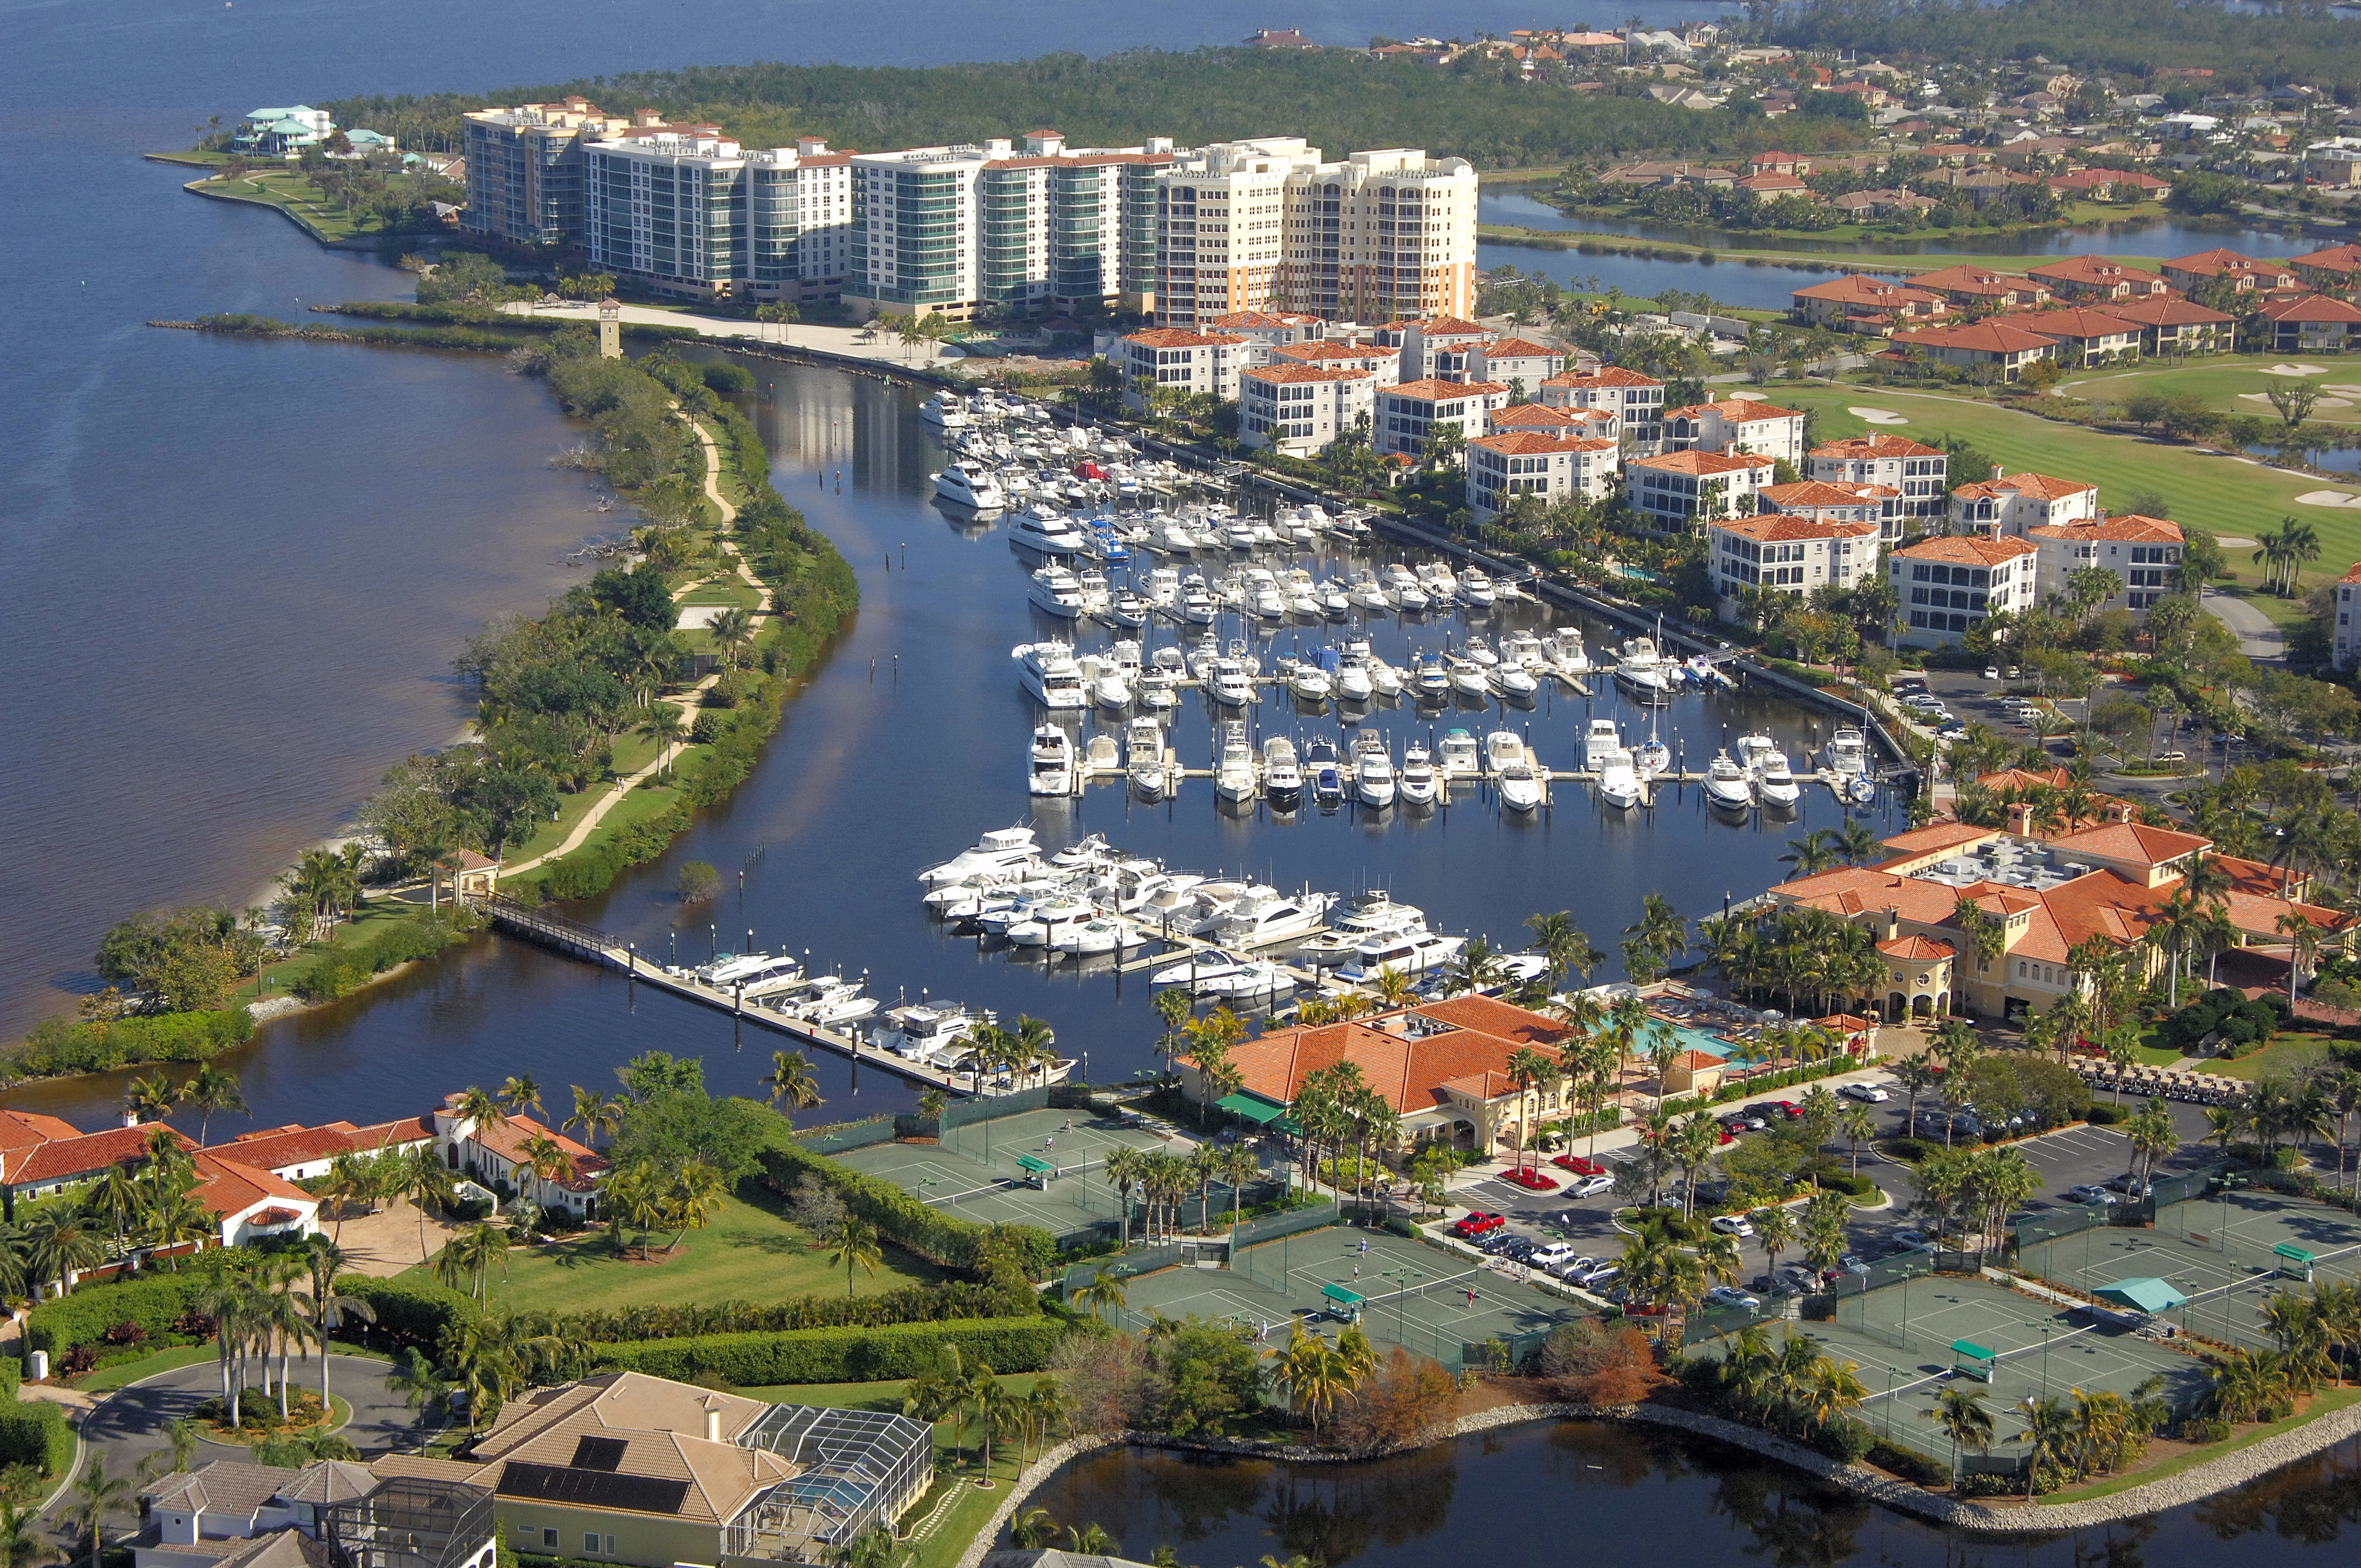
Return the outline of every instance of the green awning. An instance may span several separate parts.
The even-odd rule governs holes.
[[[1215,1102],[1216,1108],[1226,1111],[1260,1125],[1268,1125],[1284,1117],[1286,1107],[1254,1094],[1241,1091],[1224,1096]]]
[[[2161,1278],[2147,1277],[2124,1279],[2095,1288],[2092,1295],[2101,1301],[2149,1313],[2160,1312],[2183,1304],[2188,1300],[2186,1295]]]
[[[1337,1284],[1326,1284],[1322,1287],[1322,1297],[1345,1306],[1355,1307],[1364,1304],[1366,1297]]]
[[[1038,1175],[1049,1175],[1056,1168],[1049,1163],[1029,1155],[1021,1155],[1017,1157],[1020,1168],[1029,1173]]]
[[[2275,1245],[2272,1250],[2275,1255],[2301,1265],[2310,1266],[2317,1263],[2317,1255],[2289,1243],[2282,1243]]]
[[[1955,1354],[1971,1360],[1988,1363],[1996,1359],[1996,1352],[1965,1339],[1954,1341],[1951,1347]]]

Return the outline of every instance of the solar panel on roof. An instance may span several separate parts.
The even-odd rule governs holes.
[[[614,1472],[511,1461],[505,1464],[496,1490],[501,1496],[664,1515],[677,1515],[690,1485],[686,1480],[628,1475]]]
[[[586,1434],[581,1436],[570,1463],[573,1467],[607,1472],[619,1470],[629,1447],[627,1440]]]

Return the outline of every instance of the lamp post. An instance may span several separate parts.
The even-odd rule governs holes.
[[[1403,1338],[1406,1309],[1405,1300],[1408,1285],[1413,1280],[1423,1280],[1426,1277],[1422,1271],[1405,1266],[1398,1268],[1380,1271],[1380,1277],[1397,1280],[1397,1343]]]

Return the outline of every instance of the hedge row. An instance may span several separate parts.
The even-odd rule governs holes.
[[[468,1296],[438,1283],[422,1279],[372,1277],[348,1274],[338,1276],[334,1288],[340,1293],[366,1301],[376,1315],[373,1338],[389,1341],[396,1347],[412,1346],[433,1350],[445,1327],[473,1314],[474,1307]],[[357,1317],[347,1317],[348,1332],[368,1332],[368,1325],[357,1322]]]
[[[909,1286],[873,1295],[807,1294],[768,1304],[737,1300],[708,1305],[653,1305],[568,1314],[565,1321],[583,1337],[597,1342],[683,1338],[750,1332],[770,1332],[836,1327],[874,1326],[1025,1315],[1038,1310],[1039,1298],[1028,1286],[1004,1290],[988,1284],[950,1279],[925,1286]]]
[[[47,1401],[30,1401],[0,1405],[0,1466],[23,1464],[38,1466],[44,1477],[61,1475],[71,1464],[77,1448],[75,1435],[66,1422],[61,1406]]]
[[[104,1028],[54,1015],[35,1026],[8,1062],[13,1071],[27,1077],[101,1071],[151,1062],[204,1062],[222,1050],[249,1039],[256,1025],[244,1005],[225,1010],[165,1014],[123,1018]]]
[[[75,1346],[102,1343],[108,1331],[127,1321],[145,1331],[148,1346],[196,1343],[196,1335],[174,1332],[173,1325],[190,1312],[192,1299],[205,1279],[192,1269],[180,1272],[148,1271],[131,1277],[84,1283],[65,1298],[38,1305],[26,1320],[25,1343],[27,1349],[48,1351],[54,1357]]]
[[[1018,1319],[975,1319],[871,1328],[842,1328],[710,1335],[682,1339],[595,1344],[594,1364],[605,1368],[632,1370],[682,1381],[715,1377],[738,1387],[882,1380],[915,1376],[937,1365],[941,1346],[955,1346],[967,1367],[987,1365],[999,1373],[1043,1370],[1066,1325],[1054,1318],[1037,1316]]]
[[[308,1002],[332,1001],[346,996],[379,974],[465,941],[475,924],[463,910],[455,914],[430,914],[386,929],[369,939],[332,948],[311,961],[290,981],[289,989]]]
[[[797,1180],[807,1174],[835,1191],[851,1212],[877,1228],[884,1236],[918,1255],[946,1266],[970,1266],[977,1241],[992,1227],[934,1209],[900,1186],[792,1145],[764,1150],[760,1157],[763,1184],[782,1196],[791,1196]],[[1056,1260],[1056,1242],[1049,1233],[1038,1227],[1012,1225],[996,1228],[1017,1243],[1026,1273],[1037,1278],[1046,1275]]]

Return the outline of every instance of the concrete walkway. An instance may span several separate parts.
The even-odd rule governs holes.
[[[811,349],[898,367],[932,367],[963,358],[957,348],[928,344],[906,345],[890,331],[813,323],[763,323],[740,318],[706,315],[689,312],[627,304],[620,306],[620,319],[624,323],[691,328],[706,338],[743,338],[752,342]],[[519,302],[501,307],[509,313],[582,322],[595,326],[598,317],[594,303],[569,302],[556,307]]]
[[[2283,663],[2287,652],[2285,634],[2265,612],[2245,600],[2209,587],[2202,594],[2202,606],[2222,621],[2240,640],[2242,652],[2252,661]]]

